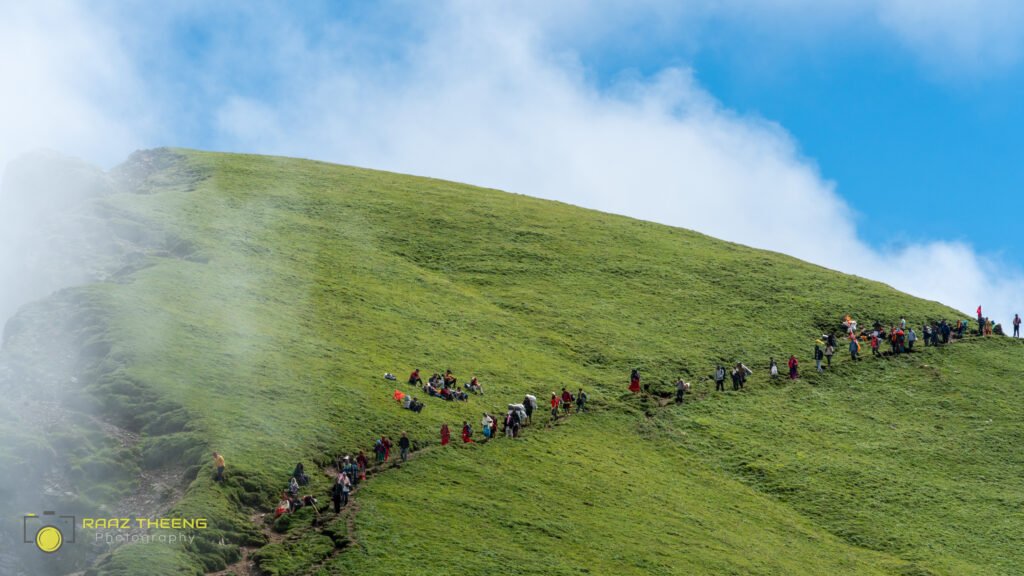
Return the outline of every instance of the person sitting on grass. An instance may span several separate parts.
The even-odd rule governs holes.
[[[449,368],[444,374],[443,381],[446,387],[453,388],[457,386],[457,379]]]
[[[304,472],[304,467],[301,462],[297,463],[293,472],[293,478],[297,481],[300,486],[304,486],[308,485],[309,481],[308,476]]]
[[[482,387],[479,382],[477,377],[473,376],[468,384],[465,385],[466,389],[473,392],[478,394],[482,394]]]
[[[408,384],[413,385],[417,385],[422,386],[423,382],[420,375],[420,371],[417,367],[409,376]]]

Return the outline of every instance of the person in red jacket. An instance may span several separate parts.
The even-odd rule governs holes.
[[[408,382],[409,384],[422,386],[423,384],[422,378],[421,378],[419,369],[417,368],[410,374]]]
[[[558,411],[560,400],[558,396],[553,392],[552,392],[550,401],[552,418],[554,420],[558,418]]]
[[[450,441],[450,431],[447,423],[443,423],[440,430],[441,444],[442,446],[446,446]]]
[[[563,387],[563,388],[560,400],[561,406],[564,412],[568,415],[572,411],[570,410],[573,400],[571,393],[566,389],[568,388]]]
[[[789,370],[789,375],[790,379],[798,379],[798,362],[795,356],[791,355],[788,362]]]
[[[639,393],[641,389],[640,384],[640,377],[638,369],[633,369],[631,373],[630,380],[629,390],[635,394]]]
[[[364,452],[365,451],[360,450],[356,460],[360,480],[366,480],[366,471],[368,467],[368,460]]]
[[[390,453],[390,448],[392,447],[392,443],[388,437],[384,436],[382,439],[382,443],[384,450],[384,460],[386,463],[389,459]]]
[[[465,420],[462,429],[462,439],[464,443],[473,443],[472,436],[472,430],[467,420],[466,422]]]

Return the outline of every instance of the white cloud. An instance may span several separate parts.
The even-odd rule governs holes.
[[[567,43],[552,39],[578,33],[595,41],[621,21],[635,25],[640,35],[651,21],[618,3],[591,4],[487,4],[457,2],[412,14],[423,40],[400,40],[387,47],[394,55],[387,61],[358,47],[364,31],[333,26],[322,39],[307,36],[285,10],[263,5],[247,12],[243,31],[212,23],[220,31],[171,94],[155,94],[156,86],[140,84],[135,54],[154,51],[137,43],[168,36],[165,29],[132,36],[116,35],[99,20],[66,3],[55,18],[27,8],[16,10],[15,24],[1,24],[0,35],[0,48],[36,47],[21,59],[0,56],[16,78],[39,96],[33,99],[0,101],[0,118],[22,128],[20,137],[0,136],[0,157],[15,145],[41,143],[104,160],[145,142],[145,135],[165,134],[164,144],[185,145],[180,131],[155,132],[148,118],[181,111],[175,100],[185,100],[198,82],[214,108],[209,145],[221,149],[301,156],[445,178],[495,187],[699,230],[719,237],[784,252],[834,268],[885,281],[901,289],[970,311],[980,302],[1004,318],[1020,303],[1020,271],[1001,269],[963,244],[916,244],[894,252],[875,251],[860,239],[854,213],[783,128],[764,119],[740,116],[722,107],[685,68],[667,68],[653,77],[625,79],[611,86],[595,87]],[[766,27],[789,13],[805,28],[825,18],[829,26],[875,17],[922,51],[956,32],[961,39],[949,45],[964,55],[994,49],[1009,63],[1015,56],[1013,42],[989,46],[977,40],[1000,21],[965,30],[953,25],[981,8],[948,2],[931,11],[910,0],[866,5],[844,0],[825,10],[807,0],[769,0],[751,8],[749,3],[692,2],[681,8],[654,1],[645,6],[663,22],[660,34],[673,32],[672,20],[685,21],[687,30],[706,18],[742,18]],[[228,79],[248,60],[245,74],[273,79],[276,91],[238,90]],[[172,11],[145,15],[146,26],[164,26],[179,15]],[[189,5],[185,16],[203,21],[202,5]],[[146,115],[131,103],[149,102]],[[97,144],[101,154],[78,152]],[[160,90],[175,88],[163,77]],[[130,99],[115,89],[123,83]],[[172,115],[170,125],[186,121]]]
[[[762,119],[739,116],[721,107],[685,69],[669,69],[650,79],[626,81],[600,90],[591,85],[572,57],[545,52],[536,23],[501,10],[497,13],[460,4],[458,17],[436,26],[421,45],[412,48],[399,80],[381,77],[373,70],[357,66],[290,77],[297,100],[285,109],[258,100],[230,99],[220,110],[220,127],[228,147],[318,158],[480,184],[699,230],[723,238],[783,252],[847,272],[885,281],[901,289],[970,311],[980,302],[1004,318],[1019,303],[1018,274],[992,276],[993,265],[962,244],[912,245],[894,252],[876,252],[858,237],[855,215],[781,127]]]
[[[19,154],[35,148],[48,147],[107,163],[113,162],[130,152],[139,134],[150,125],[138,96],[139,84],[128,54],[109,23],[92,15],[75,2],[43,1],[39,2],[4,2],[0,19],[0,79],[3,85],[0,98],[0,166]]]

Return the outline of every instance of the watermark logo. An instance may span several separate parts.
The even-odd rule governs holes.
[[[75,543],[76,533],[76,518],[72,515],[59,515],[53,511],[45,511],[40,515],[30,513],[23,516],[23,542],[29,544],[34,543],[39,550],[48,554],[56,552],[66,543]]]
[[[94,531],[96,544],[104,544],[112,546],[128,543],[193,543],[196,531],[208,529],[208,522],[206,518],[163,517],[156,518],[78,518],[72,515],[60,515],[53,511],[46,511],[41,514],[30,513],[23,516],[23,541],[27,544],[33,544],[42,552],[52,554],[58,551],[66,544],[75,544],[78,529],[86,532]]]

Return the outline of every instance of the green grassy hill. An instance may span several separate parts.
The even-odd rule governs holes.
[[[906,357],[851,363],[841,347],[833,371],[815,376],[810,355],[815,338],[849,312],[862,322],[965,318],[963,314],[870,281],[682,230],[516,195],[446,182],[299,160],[170,150],[139,153],[114,173],[118,188],[100,201],[107,223],[129,247],[130,264],[113,280],[60,294],[78,324],[86,374],[74,405],[139,436],[128,454],[106,460],[132,469],[82,478],[92,502],[104,502],[132,489],[114,482],[136,471],[179,469],[189,483],[173,514],[209,517],[213,525],[190,546],[128,545],[103,558],[93,572],[103,574],[167,574],[244,569],[238,546],[254,547],[260,570],[270,574],[476,574],[505,570],[536,574],[1015,574],[1024,570],[1024,526],[1018,520],[1024,495],[1024,457],[1020,456],[1022,401],[1018,343],[1003,338],[975,339]],[[418,446],[415,460],[377,475],[359,491],[349,515],[326,514],[316,527],[309,509],[295,515],[280,538],[252,517],[271,508],[298,460],[310,468],[405,430]],[[593,410],[547,427],[544,411],[522,439],[440,448],[436,429],[470,420],[478,430],[481,411],[499,413],[529,392],[543,399],[563,386],[588,389]],[[413,367],[479,377],[487,393],[460,404],[428,398],[422,414],[401,410],[390,396]],[[662,405],[656,396],[634,397],[625,390],[631,367],[638,367],[656,394],[681,376],[696,384],[686,406]],[[756,369],[744,392],[715,393],[706,378],[717,364],[738,361]],[[802,360],[803,380],[768,382],[767,363],[794,354]],[[225,453],[230,479],[222,487],[211,482],[210,450]],[[325,503],[329,479],[318,472],[312,489]],[[399,375],[398,384],[382,380],[385,370]]]

